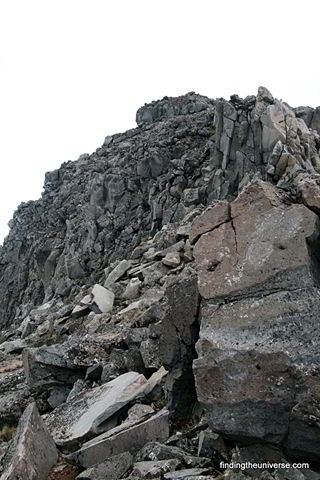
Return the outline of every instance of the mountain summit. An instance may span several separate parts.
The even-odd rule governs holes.
[[[137,128],[105,138],[104,144],[91,155],[83,155],[76,161],[63,163],[59,169],[46,174],[42,199],[19,205],[10,224],[10,232],[0,251],[0,381],[0,423],[19,423],[17,434],[1,460],[5,480],[22,473],[19,455],[30,437],[30,422],[36,424],[50,440],[51,453],[26,459],[42,480],[57,461],[55,448],[61,450],[68,465],[90,470],[78,478],[103,478],[108,469],[123,465],[127,468],[114,471],[114,478],[207,478],[226,470],[220,461],[301,462],[320,462],[320,372],[318,312],[320,305],[320,108],[293,107],[274,98],[266,88],[259,87],[257,96],[213,100],[192,92],[180,97],[167,97],[141,107],[136,114]],[[280,478],[274,469],[269,478]],[[267,478],[259,471],[254,478]],[[247,471],[240,478],[253,474]]]

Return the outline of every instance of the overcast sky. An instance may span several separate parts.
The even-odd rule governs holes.
[[[134,127],[136,109],[146,102],[167,96],[173,96],[195,91],[213,98],[222,97],[229,98],[234,92],[242,96],[256,93],[259,85],[267,86],[274,95],[293,105],[320,105],[319,17],[320,9],[319,0],[269,0],[265,2],[253,0],[0,0],[0,138],[1,172],[0,205],[0,243],[9,230],[6,225],[20,202],[40,198],[45,172],[57,168],[63,161],[76,159],[83,153],[90,153],[102,144],[105,136]]]

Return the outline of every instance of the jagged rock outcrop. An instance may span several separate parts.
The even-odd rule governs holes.
[[[292,107],[274,98],[266,88],[260,86],[257,96],[212,100],[193,93],[146,104],[137,111],[138,129],[106,138],[102,147],[46,175],[44,194],[40,200],[20,205],[12,220],[10,233],[0,251],[0,424],[16,425],[25,407],[34,400],[66,464],[82,472],[79,478],[103,477],[106,468],[117,473],[122,457],[124,478],[211,478],[227,468],[224,462],[260,456],[262,461],[320,461],[319,343],[320,269],[320,121],[319,108]],[[293,470],[285,473],[287,480],[313,478],[313,472]],[[282,478],[280,469],[253,475],[261,480]],[[223,478],[247,478],[253,471],[236,472],[226,470]],[[7,447],[2,445],[0,432],[0,460]],[[55,469],[48,478],[55,479]]]

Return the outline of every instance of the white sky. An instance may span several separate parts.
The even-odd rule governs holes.
[[[237,93],[241,96],[255,94],[259,85],[267,86],[274,95],[293,105],[320,105],[319,17],[320,9],[319,0],[269,0],[265,2],[254,0],[0,0],[0,160],[1,164],[0,203],[0,243],[8,231],[6,225],[18,203],[40,197],[45,172],[59,167],[63,161],[77,159],[81,153],[90,153],[102,144],[105,136],[134,127],[136,109],[146,102],[167,96],[173,96],[193,91],[215,98]]]

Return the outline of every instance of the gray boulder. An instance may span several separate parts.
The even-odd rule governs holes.
[[[83,298],[80,303],[80,306],[87,306],[96,313],[108,313],[112,311],[115,297],[114,293],[106,288],[98,284],[95,284],[91,291],[91,294]]]
[[[21,480],[46,480],[50,470],[56,463],[58,459],[58,453],[56,447],[45,426],[39,414],[35,404],[30,404],[25,410],[20,420],[15,437],[4,457],[3,462],[3,472],[1,478],[3,480],[15,480],[19,478]]]
[[[314,213],[302,205],[289,205],[281,200],[281,194],[276,188],[261,182],[251,184],[230,206],[231,216],[230,221],[201,236],[195,245],[194,253],[199,275],[199,290],[202,296],[200,338],[197,344],[198,357],[194,362],[194,370],[198,399],[207,408],[212,429],[242,440],[249,438],[262,440],[285,445],[289,453],[304,458],[318,458],[320,431],[318,423],[316,383],[312,378],[312,370],[319,368],[318,341],[320,331],[316,313],[320,305],[317,249],[320,231],[319,220]]]
[[[108,333],[92,336],[87,336],[83,338],[75,337],[69,337],[64,343],[36,348],[25,348],[22,356],[25,374],[28,385],[33,389],[46,388],[46,387],[64,384],[71,387],[77,379],[85,378],[87,368],[99,363],[103,364],[107,362],[111,350],[122,341],[123,337],[122,332],[118,329],[110,329]]]
[[[80,442],[107,430],[114,425],[113,417],[126,405],[144,392],[148,384],[144,376],[134,372],[129,372],[101,386],[82,392],[71,400],[57,408],[47,417],[46,422],[47,426],[57,445],[63,450],[74,449],[78,446]]]
[[[78,480],[112,480],[122,478],[130,468],[133,463],[133,459],[132,455],[128,452],[124,452],[117,455],[112,456],[107,460],[92,467],[87,469],[75,478]]]
[[[169,413],[167,410],[162,410],[155,414],[148,413],[143,416],[131,420],[129,419],[120,425],[106,432],[83,444],[79,450],[71,454],[67,457],[70,462],[81,466],[87,468],[97,463],[104,461],[110,457],[127,451],[134,454],[144,445],[148,442],[154,440],[165,441],[169,435],[169,425],[168,421]]]

